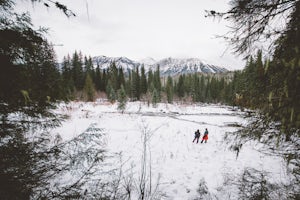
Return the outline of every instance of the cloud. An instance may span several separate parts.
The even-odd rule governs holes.
[[[229,47],[220,39],[216,39],[214,35],[222,35],[228,31],[225,22],[219,22],[210,18],[205,18],[204,10],[214,9],[223,11],[228,8],[227,0],[159,0],[79,0],[75,1],[69,0],[65,0],[61,2],[65,4],[78,16],[74,18],[67,18],[61,12],[56,9],[47,9],[40,5],[33,7],[27,5],[21,9],[28,10],[32,13],[33,23],[37,25],[42,25],[50,28],[49,40],[55,43],[63,44],[63,47],[55,47],[59,60],[68,53],[72,53],[76,50],[80,50],[85,54],[93,56],[101,55],[114,56],[126,56],[133,59],[141,59],[149,56],[158,59],[165,57],[195,57],[202,58],[213,64],[217,64],[223,66],[235,66],[235,68],[240,68],[244,65],[242,59],[234,57],[228,50],[224,55],[224,51]]]

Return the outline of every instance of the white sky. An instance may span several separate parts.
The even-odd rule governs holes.
[[[60,2],[68,6],[78,17],[66,18],[61,11],[53,8],[49,9],[40,4],[33,5],[27,1],[18,4],[18,10],[23,11],[30,10],[34,26],[41,26],[49,28],[48,38],[54,44],[63,44],[63,46],[55,46],[55,50],[59,61],[67,54],[71,54],[76,50],[81,50],[84,55],[97,56],[102,55],[114,57],[119,56],[125,56],[134,60],[139,60],[147,57],[151,57],[157,60],[167,57],[185,58],[192,57],[199,58],[208,63],[217,65],[231,69],[240,69],[244,67],[244,61],[232,54],[230,49],[223,39],[219,38],[217,40],[216,35],[222,35],[228,31],[225,22],[210,18],[204,18],[205,14],[204,10],[211,10],[224,11],[228,9],[228,4],[229,0],[60,0]]]

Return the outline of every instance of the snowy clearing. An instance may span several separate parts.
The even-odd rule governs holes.
[[[235,199],[235,188],[224,184],[224,175],[238,175],[247,167],[267,171],[274,182],[284,181],[287,176],[283,160],[278,157],[267,156],[259,152],[256,143],[244,145],[237,159],[235,152],[229,150],[229,146],[223,139],[226,132],[234,132],[237,128],[230,125],[236,123],[246,123],[239,112],[229,107],[218,105],[186,105],[158,104],[156,108],[140,102],[128,102],[124,115],[117,111],[117,105],[104,102],[92,103],[72,102],[68,104],[61,104],[56,112],[70,116],[63,122],[61,127],[55,129],[52,133],[61,135],[64,142],[82,134],[92,123],[98,128],[105,130],[106,149],[111,155],[116,154],[121,155],[123,172],[134,174],[135,179],[139,179],[141,168],[141,161],[143,153],[143,131],[149,133],[147,143],[147,158],[154,184],[159,179],[159,187],[166,195],[165,199],[179,200],[196,198],[198,185],[202,178],[206,181],[209,192],[222,199]],[[207,144],[200,144],[205,128],[209,130],[209,138]],[[191,142],[194,138],[194,132],[198,129],[202,133],[198,144]],[[117,166],[120,159],[115,158]],[[228,189],[219,189],[224,187]]]

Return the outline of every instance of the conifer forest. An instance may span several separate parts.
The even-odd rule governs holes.
[[[110,106],[116,104],[121,116],[133,114],[126,110],[128,105],[141,105],[160,109],[160,105],[175,106],[179,105],[224,106],[235,111],[243,112],[243,119],[248,120],[247,124],[227,123],[235,130],[225,135],[224,140],[233,141],[228,148],[237,154],[233,160],[237,160],[245,145],[251,141],[264,145],[265,154],[279,156],[289,170],[289,180],[279,184],[266,179],[264,172],[248,168],[231,183],[232,176],[227,177],[228,185],[236,186],[232,193],[224,196],[209,191],[209,184],[198,176],[197,197],[185,196],[189,199],[300,199],[300,0],[231,0],[229,10],[222,12],[215,10],[206,10],[206,17],[219,19],[232,22],[231,31],[221,36],[233,50],[235,54],[243,56],[245,65],[243,69],[229,71],[225,73],[189,73],[172,76],[162,76],[159,64],[154,71],[140,64],[131,70],[120,67],[113,61],[107,69],[94,62],[92,56],[80,50],[64,55],[63,60],[57,60],[53,45],[47,38],[47,28],[35,28],[29,13],[20,13],[15,10],[17,0],[0,0],[0,141],[0,199],[108,199],[176,199],[176,195],[171,197],[151,185],[155,182],[151,175],[151,162],[146,162],[152,155],[147,153],[150,148],[147,144],[147,140],[152,137],[149,127],[143,124],[140,132],[144,133],[141,174],[134,183],[134,178],[122,174],[125,170],[113,171],[103,162],[111,156],[107,156],[105,148],[101,146],[103,129],[91,123],[85,132],[67,140],[61,138],[60,133],[54,136],[51,131],[62,126],[64,122],[73,118],[57,111],[60,106],[79,101],[82,105],[92,105],[104,101]],[[26,3],[59,10],[63,18],[77,18],[76,14],[65,1],[39,0],[25,0]],[[282,17],[285,25],[273,28],[272,23]],[[256,48],[261,41],[268,41],[268,48]],[[212,122],[198,122],[198,126],[212,126]],[[69,182],[60,182],[63,177],[74,178]],[[196,120],[196,113],[193,120],[181,118],[190,123]],[[179,118],[174,110],[171,119]],[[157,116],[163,117],[165,113],[159,110]],[[143,114],[148,117],[157,114],[149,113]],[[190,191],[186,189],[185,193],[189,195]],[[153,133],[160,128],[153,128]]]

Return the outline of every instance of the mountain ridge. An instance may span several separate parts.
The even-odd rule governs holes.
[[[94,67],[98,66],[102,69],[107,69],[113,61],[119,69],[121,66],[125,72],[131,70],[132,70],[136,67],[144,65],[146,73],[151,70],[153,71],[156,70],[157,66],[160,65],[160,70],[161,76],[173,76],[181,74],[200,73],[205,73],[207,74],[212,73],[212,74],[229,72],[229,70],[223,67],[218,66],[205,63],[204,61],[198,58],[174,58],[170,57],[159,60],[158,61],[150,57],[137,61],[132,60],[126,57],[109,57],[101,55],[102,56],[96,56],[92,58],[93,63]]]

